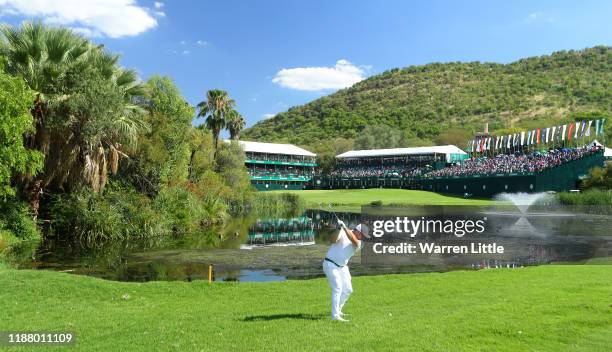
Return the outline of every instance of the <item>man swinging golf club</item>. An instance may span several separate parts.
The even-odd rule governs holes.
[[[352,292],[351,274],[347,265],[349,260],[362,246],[362,240],[364,237],[369,238],[367,226],[362,224],[357,225],[353,230],[348,229],[344,223],[338,219],[338,223],[341,227],[340,231],[330,239],[332,243],[323,262],[323,270],[328,280],[331,290],[331,300],[332,308],[331,310],[332,320],[344,322],[349,322],[343,316],[342,308]]]

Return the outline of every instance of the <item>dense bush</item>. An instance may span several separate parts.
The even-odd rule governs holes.
[[[583,180],[581,184],[581,188],[585,190],[587,189],[596,188],[606,189],[608,190],[612,189],[612,163],[608,163],[605,167],[595,167],[590,170],[588,176]]]
[[[222,199],[211,194],[205,194],[195,191],[190,191],[186,186],[175,186],[164,188],[155,199],[155,209],[164,216],[170,225],[173,233],[180,234],[192,234],[200,232],[212,224],[217,224],[222,223],[227,217],[227,206]]]
[[[0,202],[0,250],[5,247],[21,240],[32,240],[40,238],[40,232],[36,224],[32,219],[32,215],[27,204],[18,201],[12,198]]]
[[[87,243],[94,243],[112,240],[120,240],[167,235],[171,233],[171,226],[164,213],[156,210],[149,198],[134,191],[113,184],[103,193],[94,193],[85,189],[57,196],[51,205],[50,209],[53,216],[49,230],[52,235],[68,238],[73,237]]]

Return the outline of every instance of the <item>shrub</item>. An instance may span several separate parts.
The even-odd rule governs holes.
[[[89,244],[93,244],[110,240],[123,240],[166,235],[170,233],[170,227],[163,213],[157,212],[152,206],[150,199],[131,190],[124,189],[115,184],[111,184],[103,194],[96,194],[85,189],[79,190],[67,195],[60,195],[51,203],[51,212],[53,216],[51,223],[51,232],[64,237],[73,237]]]
[[[173,232],[179,234],[189,234],[201,232],[203,228],[214,223],[222,223],[225,219],[227,215],[227,205],[219,198],[209,194],[198,195],[197,190],[193,191],[183,185],[168,187],[164,187],[155,199],[155,209],[159,212],[165,214]]]
[[[13,199],[9,199],[5,201],[0,201],[0,241],[4,243],[5,246],[20,240],[29,240],[40,239],[40,232],[36,224],[33,220],[29,208],[25,203],[17,201]]]

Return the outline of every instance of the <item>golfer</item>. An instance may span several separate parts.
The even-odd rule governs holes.
[[[367,226],[362,224],[357,225],[353,230],[349,230],[343,222],[339,219],[338,223],[341,227],[340,231],[330,239],[332,243],[323,262],[323,270],[328,280],[331,290],[331,302],[332,306],[331,313],[332,320],[344,322],[349,322],[343,316],[342,308],[352,292],[351,274],[347,265],[349,260],[362,246],[362,240],[364,237],[369,238]]]

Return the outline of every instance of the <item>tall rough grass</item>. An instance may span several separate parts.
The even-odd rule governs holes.
[[[112,187],[102,194],[84,190],[57,197],[52,203],[51,208],[52,219],[50,229],[52,235],[67,238],[72,237],[89,244],[107,241],[122,240],[167,235],[171,233],[171,228],[169,222],[162,212],[157,211],[153,206],[152,201],[147,197],[134,192],[116,187]]]
[[[221,199],[210,194],[199,194],[181,186],[165,186],[154,199],[127,188],[111,183],[104,193],[94,193],[86,189],[68,194],[58,196],[52,203],[50,212],[52,219],[49,234],[66,238],[73,238],[90,245],[113,241],[121,241],[173,235],[188,235],[199,234],[209,236],[211,226],[224,223],[228,217],[227,204]]]
[[[277,193],[257,192],[252,204],[252,211],[255,215],[260,216],[272,217],[277,216],[293,216],[303,212],[305,208],[305,204],[298,195],[290,193]]]
[[[565,192],[557,194],[558,199],[560,204],[565,205],[597,206],[612,206],[612,190],[592,189],[583,192],[577,193],[567,193]]]

